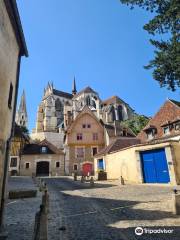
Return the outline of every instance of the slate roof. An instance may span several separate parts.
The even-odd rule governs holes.
[[[82,94],[83,93],[93,93],[97,94],[97,92],[95,92],[92,88],[88,86],[88,87],[85,88],[76,94],[74,97],[75,98]]]
[[[23,154],[27,155],[36,154],[63,154],[61,155],[65,154],[59,149],[45,139],[46,140],[44,140],[39,143],[33,143],[25,145],[25,146],[23,150]],[[41,150],[42,147],[47,147],[47,153],[42,153]]]
[[[115,152],[124,148],[128,147],[141,143],[141,141],[139,139],[135,138],[123,137],[121,137],[117,139],[111,142],[113,143],[110,144],[99,152],[99,153],[95,155],[95,157],[99,157],[103,155],[109,154],[110,153]]]
[[[66,98],[71,99],[73,98],[73,95],[69,93],[61,91],[54,89],[53,88],[53,93],[54,95]]]

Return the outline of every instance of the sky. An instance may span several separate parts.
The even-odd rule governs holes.
[[[87,86],[91,86],[94,90],[98,92],[102,100],[106,99],[112,96],[117,95],[130,105],[137,113],[149,116],[153,116],[168,97],[176,100],[180,100],[180,89],[173,93],[165,88],[160,88],[159,84],[152,77],[152,72],[143,68],[153,57],[154,48],[150,45],[149,41],[150,35],[143,29],[143,25],[153,16],[138,7],[133,10],[126,6],[121,4],[119,0],[30,0],[26,1],[18,0],[17,1],[29,54],[28,58],[22,57],[20,80],[19,95],[18,103],[23,90],[25,90],[27,106],[29,127],[30,130],[35,127],[37,108],[42,98],[43,90],[47,85],[48,81],[53,81],[55,88],[62,91],[71,92],[73,79],[75,75],[78,92]]]

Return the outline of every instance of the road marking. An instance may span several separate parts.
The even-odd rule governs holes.
[[[135,205],[133,204],[130,205],[122,206],[110,209],[110,211],[113,211],[121,209],[131,207]]]
[[[94,214],[98,212],[99,211],[91,211],[93,212],[88,212],[76,214],[72,215],[64,216],[62,216],[66,218],[71,217],[75,217],[85,215]]]
[[[9,205],[17,202],[18,201],[13,201],[8,203],[5,205]]]

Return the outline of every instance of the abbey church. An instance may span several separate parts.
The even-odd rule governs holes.
[[[75,77],[74,79],[71,93],[60,91],[54,88],[53,84],[48,83],[47,87],[44,89],[44,93],[41,101],[38,107],[35,127],[30,135],[31,139],[31,143],[25,147],[22,163],[24,162],[24,175],[38,174],[38,163],[42,164],[39,169],[48,173],[60,175],[65,174],[71,174],[75,172],[79,174],[94,174],[94,156],[113,141],[120,138],[135,138],[135,134],[123,124],[125,120],[130,119],[135,115],[134,110],[125,102],[117,96],[113,96],[105,100],[102,100],[97,92],[90,87],[87,87],[80,91],[77,91]],[[26,125],[27,121],[27,114],[25,100],[25,94],[23,93],[19,109],[17,115],[16,122],[20,125]],[[55,155],[44,156],[47,152],[50,152]],[[27,163],[27,170],[25,167]],[[58,167],[60,170],[56,171]],[[37,154],[43,154],[41,156]]]

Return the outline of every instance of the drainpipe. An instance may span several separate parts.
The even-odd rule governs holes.
[[[19,53],[17,65],[16,79],[15,92],[14,102],[12,118],[12,122],[10,136],[7,141],[6,146],[5,159],[4,166],[4,170],[2,186],[1,206],[0,211],[0,231],[3,230],[3,221],[4,209],[6,193],[6,189],[7,175],[9,163],[9,159],[11,144],[11,140],[14,134],[15,118],[16,112],[17,100],[18,94],[19,82],[20,68],[21,58],[21,54]]]

